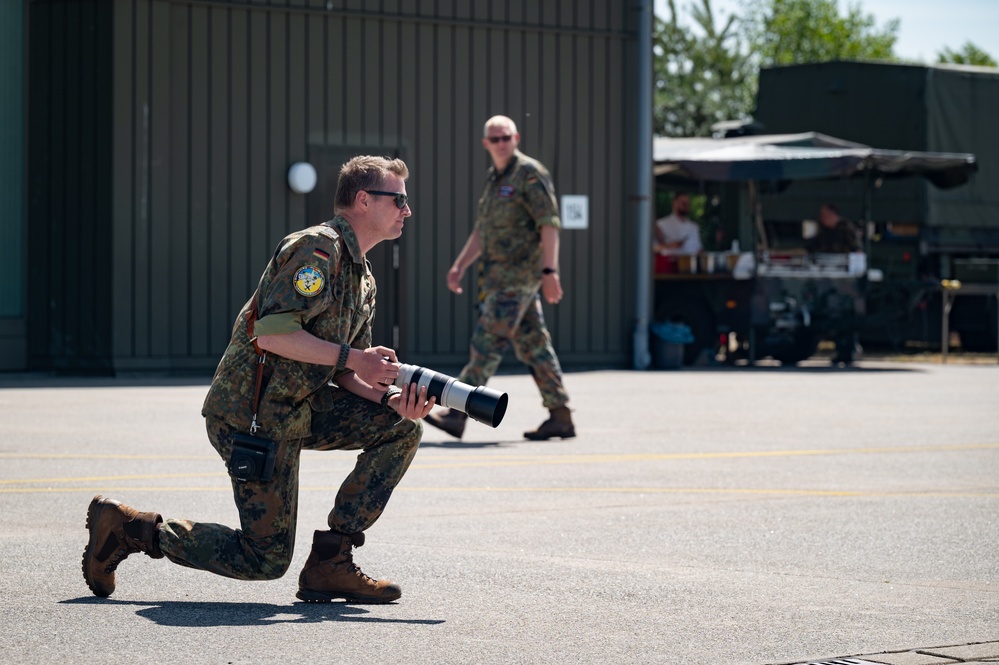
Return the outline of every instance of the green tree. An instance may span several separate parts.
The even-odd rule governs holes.
[[[748,12],[746,30],[753,51],[762,66],[809,63],[836,60],[872,60],[889,61],[896,60],[894,49],[900,20],[894,18],[879,28],[873,15],[863,13],[859,4],[846,7],[846,14],[840,15],[837,0],[766,0]]]
[[[989,54],[975,45],[970,41],[968,41],[957,51],[946,48],[938,54],[938,63],[943,63],[971,65],[990,67],[997,67],[997,61]]]
[[[719,27],[709,0],[697,0],[689,12],[694,24],[693,30],[681,25],[674,0],[668,0],[668,16],[655,18],[653,39],[654,61],[654,132],[664,136],[690,136],[709,135],[714,122],[745,117],[753,107],[755,70],[744,42],[737,17],[731,16]]]

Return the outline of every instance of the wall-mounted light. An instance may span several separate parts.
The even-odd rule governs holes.
[[[288,184],[292,191],[299,194],[306,194],[310,192],[315,188],[317,181],[317,173],[314,167],[308,162],[296,162],[289,167],[288,176]]]

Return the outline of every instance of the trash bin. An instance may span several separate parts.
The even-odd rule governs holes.
[[[693,343],[694,338],[690,327],[683,323],[663,322],[656,322],[651,325],[651,352],[654,369],[676,369],[682,367],[683,361],[685,344]]]

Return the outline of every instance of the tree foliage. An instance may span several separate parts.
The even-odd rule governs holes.
[[[846,7],[846,14],[840,14],[837,0],[767,0],[749,11],[746,28],[752,48],[762,66],[823,62],[835,60],[860,60],[895,61],[894,49],[900,20],[894,19],[879,28],[873,15],[864,13],[859,4]]]
[[[755,87],[752,83],[755,72],[736,17],[731,16],[719,27],[709,0],[698,0],[691,9],[690,15],[694,23],[694,31],[680,24],[674,0],[668,0],[668,16],[655,18],[653,40],[654,58],[654,132],[666,136],[692,136],[709,134],[711,125],[719,121],[743,117],[752,109]]]
[[[959,50],[954,50],[946,48],[938,54],[938,62],[943,63],[971,65],[990,67],[997,67],[997,61],[989,54],[975,45],[971,41],[967,41]]]
[[[841,14],[839,0],[744,0],[742,15],[731,15],[718,22],[710,0],[691,0],[682,18],[677,10],[677,0],[667,0],[666,15],[655,18],[653,39],[654,57],[654,132],[664,136],[703,136],[711,134],[711,126],[719,121],[745,119],[753,110],[760,67],[822,62],[837,60],[898,61],[894,51],[900,24],[898,18],[879,25],[874,16],[863,11],[860,3],[847,5]],[[938,54],[938,62],[997,67],[993,57],[969,41],[957,51],[947,48]]]
[[[688,136],[709,135],[715,122],[747,118],[752,109],[757,85],[757,74],[759,66],[820,62],[839,59],[862,60],[893,60],[899,22],[893,19],[880,28],[872,15],[864,14],[858,5],[849,7],[841,16],[836,0],[766,0],[750,5],[744,16],[731,15],[719,24],[709,0],[694,0],[689,9],[690,28],[682,23],[674,0],[667,0],[667,15],[655,19],[653,40],[654,50],[654,132],[667,136]]]

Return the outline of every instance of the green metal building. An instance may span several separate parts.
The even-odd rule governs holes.
[[[508,114],[519,124],[523,150],[551,168],[559,195],[588,196],[587,227],[562,232],[561,264],[567,299],[545,312],[562,362],[568,367],[628,366],[631,356],[635,277],[635,181],[637,17],[635,5],[608,0],[407,2],[400,0],[17,0],[0,5],[0,340],[0,369],[115,374],[132,372],[209,373],[224,351],[235,315],[250,295],[275,245],[287,232],[329,219],[338,166],[356,153],[402,156],[412,168],[409,189],[414,214],[400,242],[379,245],[370,256],[380,288],[375,342],[398,348],[404,361],[444,368],[463,364],[474,318],[476,288],[456,297],[446,289],[444,275],[468,234],[488,161],[480,143],[482,123],[492,114]],[[287,170],[296,162],[310,162],[318,172],[318,185],[310,194],[296,194],[288,187]]]

